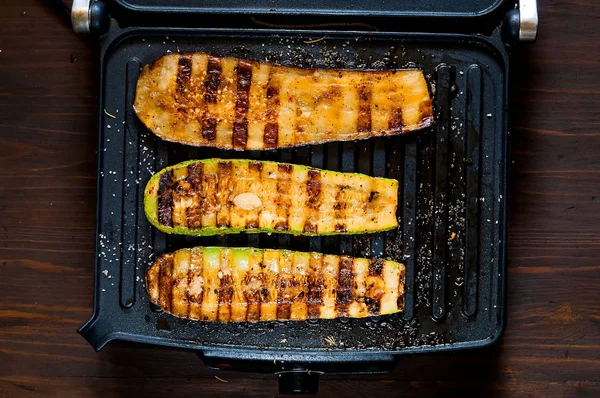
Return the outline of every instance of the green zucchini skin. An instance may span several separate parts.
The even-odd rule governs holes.
[[[344,173],[317,169],[306,166],[267,161],[214,159],[190,160],[165,168],[151,177],[144,191],[144,207],[146,216],[150,223],[164,233],[197,236],[211,236],[225,234],[254,233],[279,233],[310,236],[348,235],[380,232],[396,228],[398,224],[396,215],[398,184],[397,180],[369,176],[357,173]],[[191,201],[197,219],[213,213],[219,216],[222,208],[230,216],[229,224],[213,220],[192,226],[190,222],[190,208],[178,204]],[[261,208],[241,211],[235,204],[241,193],[260,201]],[[212,178],[215,189],[203,191],[196,178],[196,189],[189,188],[194,185],[191,171],[202,168],[202,185]],[[275,179],[278,191],[282,180],[278,174],[282,169],[287,175],[288,193],[275,193],[273,185]],[[270,189],[266,189],[262,178],[254,179],[249,177],[251,169],[258,170],[259,176],[274,175]],[[243,225],[231,225],[234,212],[242,213],[242,217],[257,218]],[[287,212],[287,219],[279,215],[279,225],[272,218],[262,223],[264,213]],[[229,191],[219,185],[224,179],[219,173],[228,168]],[[222,196],[213,199],[213,206],[201,204],[208,201],[202,195],[212,195],[215,190]],[[311,182],[308,176],[318,176],[319,182]],[[240,181],[251,184],[255,186],[239,187]],[[215,205],[214,200],[222,201],[223,206]],[[324,206],[322,198],[328,196],[328,201]],[[265,211],[265,206],[271,206],[270,212]],[[347,201],[335,201],[341,197]],[[363,213],[356,213],[359,207]],[[177,208],[181,209],[177,218]],[[277,170],[272,173],[265,170]],[[304,202],[298,200],[301,195]],[[170,209],[165,204],[171,203]],[[329,209],[326,213],[323,206]]]
[[[331,319],[342,317],[360,318],[398,313],[404,309],[405,277],[405,266],[398,262],[380,259],[368,259],[308,252],[254,248],[197,247],[182,249],[159,256],[146,272],[146,288],[151,302],[159,306],[166,312],[175,316],[194,320],[220,322],[252,322],[282,320]]]

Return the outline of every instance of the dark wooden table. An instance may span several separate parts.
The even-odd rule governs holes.
[[[194,353],[115,343],[97,353],[74,331],[91,314],[96,188],[97,52],[91,43],[74,35],[60,16],[42,2],[29,0],[16,2],[2,1],[0,12],[0,397],[56,396],[211,395],[274,395],[278,384],[272,375],[219,373],[224,382],[215,378],[216,372],[205,369]],[[512,104],[512,180],[509,276],[508,325],[501,345],[477,351],[403,358],[393,373],[378,376],[328,377],[321,381],[322,395],[375,396],[441,395],[580,396],[600,397],[600,151],[600,2],[593,0],[540,0],[541,35],[536,45],[523,47],[514,57]]]

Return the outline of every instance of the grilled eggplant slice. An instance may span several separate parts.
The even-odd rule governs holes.
[[[203,53],[169,54],[144,67],[138,82],[134,107],[139,118],[149,129],[164,140],[197,146],[204,146],[238,150],[260,150],[393,135],[413,131],[433,124],[432,105],[425,78],[421,70],[355,70],[309,69],[279,66],[236,58],[211,56]]]
[[[146,286],[151,302],[159,306],[165,311],[175,316],[197,320],[228,322],[283,320],[328,319],[340,317],[358,318],[397,313],[404,309],[404,296],[405,266],[399,263],[385,260],[371,260],[341,256],[279,250],[266,250],[250,248],[199,247],[190,249],[183,249],[159,257],[146,273]]]
[[[145,192],[145,213],[150,222],[163,232],[190,235],[210,235],[245,232],[276,232],[303,235],[324,235],[369,233],[392,229],[398,225],[396,216],[398,180],[370,177],[365,175],[321,170],[304,166],[265,161],[208,159],[187,161],[167,168],[153,176],[148,183]]]

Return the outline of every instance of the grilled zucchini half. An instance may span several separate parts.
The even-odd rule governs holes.
[[[377,259],[371,260],[359,258],[282,250],[268,250],[248,248],[198,247],[190,249],[182,249],[173,253],[161,255],[146,272],[146,286],[151,302],[159,306],[166,312],[179,317],[197,320],[229,322],[284,320],[329,319],[340,317],[358,318],[397,313],[404,309],[405,266],[397,262]]]
[[[397,225],[396,213],[398,193],[398,180],[370,177],[362,174],[327,171],[304,166],[266,161],[209,159],[187,161],[164,169],[151,178],[145,189],[145,210],[148,220],[159,229],[166,233],[204,236],[245,232],[274,232],[302,235],[362,234],[394,229]]]
[[[138,80],[134,108],[139,119],[155,134],[165,140],[196,146],[204,146],[238,150],[259,150],[306,145],[336,141],[346,141],[401,134],[427,127],[433,123],[432,103],[424,73],[419,70],[369,70],[311,69],[282,66],[231,57],[218,57],[202,53],[168,54],[145,66]]]

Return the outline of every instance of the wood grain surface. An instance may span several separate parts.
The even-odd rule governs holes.
[[[75,331],[91,314],[96,190],[97,52],[92,42],[74,35],[62,17],[41,1],[26,0],[17,2],[1,1],[0,11],[0,397],[61,396],[240,396],[273,396],[277,390],[277,380],[271,375],[218,372],[207,370],[193,353],[113,342],[98,354]],[[375,376],[326,376],[320,381],[321,396],[517,396],[550,397],[600,396],[600,159],[600,2],[593,0],[540,0],[541,37],[535,45],[522,47],[513,55],[512,96],[512,178],[508,313],[507,330],[500,344],[484,350],[403,358],[392,373]]]

